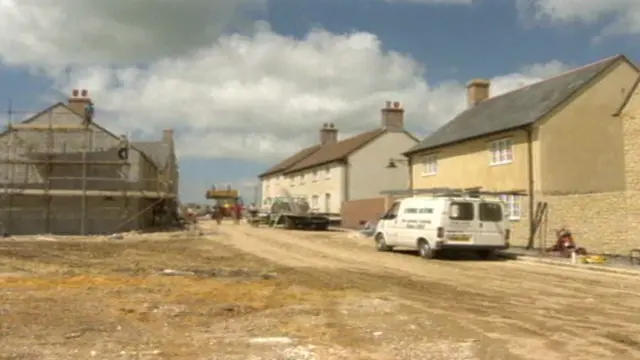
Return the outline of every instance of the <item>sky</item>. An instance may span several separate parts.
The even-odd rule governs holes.
[[[640,56],[640,0],[147,0],[0,0],[0,106],[28,114],[67,98],[73,88],[87,89],[97,106],[95,121],[117,133],[132,133],[136,139],[160,139],[163,128],[175,129],[181,176],[181,198],[185,201],[203,201],[204,191],[213,184],[237,186],[247,200],[253,200],[256,175],[299,149],[318,143],[318,128],[325,122],[336,123],[341,139],[380,126],[380,109],[388,99],[404,104],[406,128],[421,138],[454,117],[465,107],[465,83],[474,77],[490,79],[492,96],[619,53],[636,62]],[[0,114],[0,121],[9,121],[6,110]],[[13,122],[22,116],[12,115]]]

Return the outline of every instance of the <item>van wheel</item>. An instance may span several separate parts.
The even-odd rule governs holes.
[[[420,239],[418,242],[418,248],[420,256],[425,259],[434,259],[436,256],[436,251],[430,247],[428,242],[424,239]]]
[[[378,251],[385,252],[392,251],[393,249],[392,247],[388,246],[384,237],[382,234],[378,234],[375,238],[376,246]]]
[[[492,258],[494,254],[494,251],[490,250],[480,250],[475,253],[482,259],[487,260]]]

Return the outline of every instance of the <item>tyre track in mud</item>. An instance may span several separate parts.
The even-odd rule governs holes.
[[[633,338],[640,330],[640,314],[639,291],[630,286],[639,283],[635,279],[598,274],[570,273],[536,265],[504,262],[440,261],[427,262],[407,254],[381,254],[362,244],[355,245],[346,238],[323,237],[310,233],[246,227],[223,227],[218,230],[227,239],[223,241],[240,249],[282,264],[298,268],[308,275],[308,280],[326,286],[333,286],[337,283],[380,292],[389,291],[435,315],[448,317],[462,327],[490,335],[519,347],[525,339],[530,346],[549,346],[559,353],[564,353],[563,344],[553,339],[556,334],[572,339],[573,346],[593,348],[595,352],[615,353],[621,360],[630,356],[640,356],[640,347]],[[628,298],[622,300],[618,297],[622,294]],[[592,347],[596,343],[603,351]],[[336,275],[337,270],[342,270],[341,275]]]

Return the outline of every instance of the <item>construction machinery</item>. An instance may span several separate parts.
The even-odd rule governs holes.
[[[232,217],[234,208],[237,203],[241,202],[239,194],[239,191],[228,186],[226,188],[220,189],[214,185],[210,189],[206,191],[205,196],[206,200],[215,200],[216,202],[215,210],[211,217],[218,219]]]
[[[301,229],[324,230],[328,230],[330,221],[328,217],[320,214],[314,214],[311,210],[306,197],[296,196],[291,196],[285,189],[283,196],[276,197],[273,201],[268,218],[268,224],[272,227],[281,226],[287,229]]]

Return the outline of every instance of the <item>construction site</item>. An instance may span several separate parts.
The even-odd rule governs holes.
[[[5,235],[49,234],[72,235],[86,235],[152,229],[169,226],[176,220],[178,176],[172,130],[165,130],[160,141],[130,141],[126,135],[116,135],[86,116],[85,108],[92,103],[87,90],[75,89],[67,103],[60,102],[25,119],[14,119],[34,111],[9,110],[9,122],[5,131],[0,134],[0,183],[0,213],[1,229]]]

